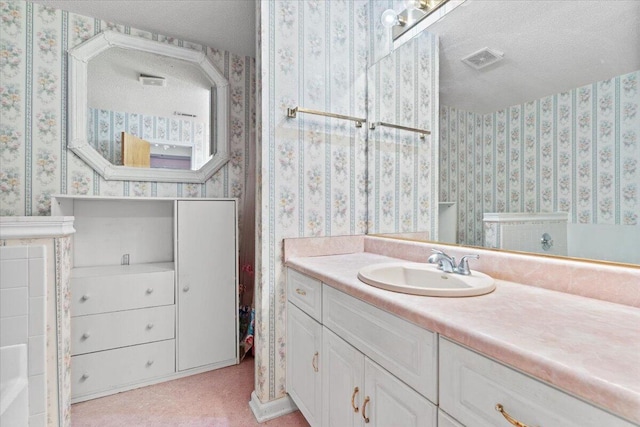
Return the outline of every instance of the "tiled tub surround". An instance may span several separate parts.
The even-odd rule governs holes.
[[[640,368],[636,360],[640,351],[640,300],[640,269],[602,265],[438,245],[452,255],[459,256],[464,253],[479,253],[482,257],[471,267],[497,278],[497,288],[492,294],[470,298],[437,298],[407,295],[383,290],[364,284],[357,279],[357,271],[366,265],[403,259],[425,262],[430,253],[431,244],[370,237],[354,236],[353,240],[324,238],[314,244],[315,251],[307,250],[312,239],[285,240],[286,265],[319,280],[328,285],[427,329],[431,330],[636,423],[640,422]],[[575,295],[580,283],[591,298]],[[522,274],[527,268],[531,274]]]

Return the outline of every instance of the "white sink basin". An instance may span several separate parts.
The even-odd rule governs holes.
[[[409,294],[429,296],[450,297],[461,297],[482,295],[492,292],[495,288],[494,279],[487,275],[473,270],[470,275],[466,276],[452,273],[445,273],[438,269],[435,264],[429,264],[406,262],[396,262],[370,265],[361,269],[358,274],[358,278],[363,282],[372,286],[392,291]]]

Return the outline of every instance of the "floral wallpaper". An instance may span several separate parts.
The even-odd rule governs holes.
[[[434,230],[436,219],[429,213],[436,196],[437,147],[431,147],[430,140],[437,140],[437,86],[437,41],[428,36],[402,46],[401,53],[392,54],[384,35],[372,36],[378,25],[369,20],[384,1],[261,0],[258,5],[260,105],[257,202],[260,207],[257,213],[256,326],[256,367],[255,390],[259,399],[264,402],[285,396],[286,320],[286,288],[282,249],[283,238],[362,234],[372,231],[415,231]],[[301,113],[294,119],[286,118],[286,110],[297,106],[373,120],[372,114],[428,129],[435,133],[424,141],[414,136],[381,128],[372,131],[355,127],[354,122]],[[395,90],[407,91],[403,96],[394,97]],[[380,94],[374,103],[372,89]],[[370,61],[373,51],[377,59]],[[377,197],[386,197],[383,203]]]
[[[640,70],[484,115],[442,106],[440,120],[440,196],[442,201],[456,201],[458,206],[458,243],[482,245],[482,213],[487,212],[568,212],[570,224],[604,224],[638,226],[640,209],[638,194],[640,183],[640,90],[639,86]]]
[[[438,145],[432,142],[438,140],[438,121],[436,115],[438,111],[438,41],[436,36],[423,32],[378,61],[368,69],[368,122],[384,122],[431,131],[430,135],[421,138],[419,133],[379,126],[369,134],[368,160],[369,164],[368,233],[395,233],[427,231],[434,237],[437,229],[437,216],[431,213],[437,203]]]
[[[244,193],[248,151],[255,136],[255,59],[136,29],[23,1],[0,1],[0,138],[0,214],[9,216],[24,215],[48,215],[50,211],[50,195],[55,193],[147,197],[242,197]],[[67,110],[67,66],[66,51],[105,29],[122,32],[206,52],[209,57],[230,82],[230,117],[231,161],[205,184],[149,182],[106,181],[66,148]]]
[[[116,165],[122,164],[121,132],[123,131],[154,143],[174,143],[187,144],[194,147],[193,156],[197,165],[202,165],[205,159],[203,147],[208,133],[205,128],[205,123],[190,119],[180,119],[125,112],[105,110],[94,108],[89,108],[88,121],[88,142],[94,148],[107,160]]]
[[[256,311],[256,395],[264,402],[285,396],[286,306],[285,270],[282,258],[282,240],[287,237],[362,234],[367,230],[366,175],[366,127],[357,129],[352,122],[299,113],[296,119],[286,118],[286,109],[298,106],[342,114],[362,117],[366,116],[367,26],[367,12],[364,1],[264,1],[259,3],[261,54],[260,60],[262,120],[258,164],[258,199],[260,203],[257,219],[259,245],[257,258],[261,258],[257,274]]]

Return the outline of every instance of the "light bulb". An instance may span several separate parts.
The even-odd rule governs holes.
[[[399,23],[398,17],[396,13],[393,9],[387,9],[382,13],[381,18],[382,25],[387,28],[390,28]]]

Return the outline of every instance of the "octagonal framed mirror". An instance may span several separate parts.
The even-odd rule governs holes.
[[[223,74],[219,72],[204,52],[111,31],[105,31],[69,50],[69,82],[68,101],[69,111],[68,148],[95,170],[106,180],[204,183],[229,161],[228,121],[229,83]],[[132,121],[131,116],[140,122],[126,130],[143,139],[151,149],[151,158],[154,150],[160,150],[155,157],[166,160],[147,167],[124,166],[122,162],[123,152],[114,157],[107,154],[121,149],[124,125]],[[192,104],[177,102],[181,96],[187,101],[197,97],[202,98],[199,102],[203,107],[194,115],[189,109]],[[111,148],[102,149],[95,137],[100,131],[106,135]],[[105,102],[108,106],[91,104],[109,97],[125,103],[114,107],[112,101]],[[187,160],[187,166],[171,166],[178,163],[165,162],[168,157],[174,160],[179,157]],[[192,84],[207,91],[205,95],[193,95],[188,85]],[[166,86],[172,86],[173,92],[157,92]],[[158,106],[173,113],[157,113]],[[110,115],[111,119],[100,121],[98,116]],[[156,91],[156,96],[148,98],[142,95]],[[153,123],[154,129],[147,136],[146,131]],[[113,75],[102,73],[106,69],[112,69]],[[130,111],[149,107],[152,111]],[[160,131],[155,129],[156,123],[162,123]],[[180,154],[172,156],[173,150]]]

